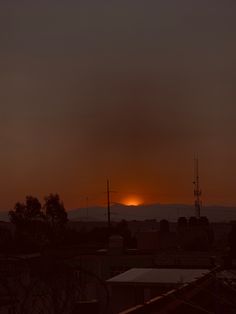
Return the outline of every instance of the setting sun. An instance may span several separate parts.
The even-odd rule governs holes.
[[[124,199],[123,199],[122,203],[125,205],[130,206],[137,206],[141,204],[143,202],[140,200],[141,199],[135,196],[130,196],[132,197],[128,197]]]

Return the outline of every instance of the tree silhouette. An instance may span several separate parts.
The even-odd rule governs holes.
[[[27,196],[26,199],[26,219],[31,220],[39,220],[43,218],[42,208],[41,204],[38,200],[37,198],[31,196]]]
[[[16,249],[33,250],[39,250],[51,243],[57,243],[59,244],[66,239],[67,231],[64,227],[67,221],[67,214],[58,194],[51,194],[45,197],[43,207],[37,198],[32,196],[26,196],[25,202],[17,202],[15,205],[13,210],[9,211],[10,220],[15,226],[16,231],[14,241]]]
[[[10,220],[14,225],[18,226],[24,222],[25,218],[26,207],[25,204],[18,202],[15,205],[13,210],[9,211],[9,216]]]
[[[68,220],[67,216],[67,212],[65,210],[63,202],[62,203],[58,194],[49,194],[51,195],[45,197],[45,202],[43,208],[45,212],[46,218],[46,219],[50,224],[53,228],[56,227],[62,227],[66,224]]]
[[[26,200],[25,203],[16,202],[14,209],[9,212],[10,221],[18,227],[21,225],[25,225],[25,223],[26,223],[38,220],[42,220],[43,218],[42,206],[37,198],[32,196],[26,196]]]
[[[18,249],[20,245],[21,246],[28,249],[35,248],[44,244],[46,240],[45,223],[45,218],[43,214],[41,204],[37,198],[32,196],[26,196],[25,203],[16,202],[14,209],[9,212],[10,221],[14,224],[16,228],[16,232],[15,239],[17,245],[16,246]]]

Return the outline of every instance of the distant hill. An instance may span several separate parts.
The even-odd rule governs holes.
[[[111,219],[114,221],[118,221],[123,219],[130,220],[136,220],[155,219],[159,220],[164,218],[170,221],[176,221],[180,216],[184,216],[189,217],[194,215],[195,213],[193,205],[179,204],[158,204],[135,206],[128,206],[121,204],[115,204],[111,206]],[[220,222],[224,221],[225,222],[233,220],[236,220],[236,207],[230,207],[214,205],[210,206],[203,207],[202,212],[202,216],[207,216],[210,221]],[[68,211],[68,215],[70,220],[96,221],[101,221],[106,220],[106,215],[107,209],[103,207],[91,207],[87,209],[76,209]]]
[[[195,214],[193,205],[179,204],[156,204],[136,206],[128,206],[121,204],[113,204],[111,207],[111,219],[114,221],[119,221],[123,219],[128,220],[138,220],[153,219],[160,220],[164,218],[170,221],[176,221],[180,216],[184,216],[189,217]],[[69,219],[74,221],[78,220],[83,221],[103,221],[107,219],[107,209],[104,207],[94,206],[96,207],[89,207],[87,211],[87,209],[83,208],[68,210],[68,215]],[[202,211],[202,215],[208,217],[210,221],[215,222],[227,222],[232,220],[236,220],[236,207],[223,206],[215,205],[203,207]],[[8,212],[3,210],[0,214],[0,220],[5,221],[9,221]]]

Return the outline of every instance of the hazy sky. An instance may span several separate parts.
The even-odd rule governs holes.
[[[175,0],[81,0],[2,0],[0,6],[0,143],[1,147],[0,164],[0,210],[8,209],[29,193],[40,197],[51,192],[59,192],[67,208],[83,206],[87,195],[91,204],[103,204],[105,200],[106,178],[110,177],[112,188],[117,191],[113,195],[113,201],[119,202],[132,194],[138,195],[142,202],[193,203],[192,189],[193,173],[193,156],[197,151],[200,161],[201,181],[204,203],[236,205],[236,148],[235,144],[236,120],[236,1]]]

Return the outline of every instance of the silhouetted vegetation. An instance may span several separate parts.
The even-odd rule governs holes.
[[[45,214],[46,219],[53,228],[64,227],[68,220],[66,211],[65,210],[63,202],[61,202],[58,194],[49,194],[51,195],[45,197],[45,202],[43,207]]]
[[[25,202],[22,203],[18,202],[15,205],[13,210],[9,211],[9,216],[10,220],[15,226],[15,235],[14,239],[15,247],[19,250],[32,251],[36,251],[52,243],[54,244],[66,237],[65,232],[66,234],[65,228],[67,221],[67,214],[58,194],[51,194],[44,198],[44,204],[42,205],[36,197],[30,196],[26,196]]]
[[[26,196],[26,198],[25,203],[16,202],[14,209],[9,212],[10,220],[13,224],[15,224],[18,228],[29,222],[38,221],[36,220],[41,220],[43,217],[42,207],[38,199],[32,196]]]
[[[25,201],[16,203],[13,210],[9,211],[9,217],[11,222],[15,227],[15,232],[12,240],[13,246],[13,250],[17,251],[32,252],[41,251],[45,249],[55,248],[60,246],[64,246],[93,247],[98,246],[103,247],[107,247],[110,235],[114,234],[118,234],[124,238],[124,245],[126,248],[135,247],[136,243],[134,238],[132,238],[127,222],[123,220],[115,225],[113,225],[109,231],[107,227],[96,227],[90,231],[82,230],[74,230],[69,228],[67,224],[68,220],[67,213],[63,204],[58,194],[50,194],[44,198],[43,205],[35,196],[26,196]]]

